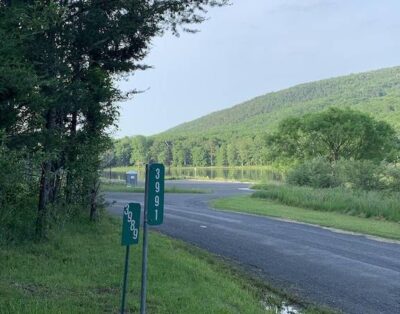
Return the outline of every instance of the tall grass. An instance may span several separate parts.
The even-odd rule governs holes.
[[[0,313],[19,313],[23,314],[42,313],[119,313],[125,247],[119,246],[120,238],[120,220],[105,217],[95,224],[87,222],[67,224],[63,230],[55,233],[48,241],[15,246],[0,246]],[[275,311],[264,311],[260,301],[272,292],[254,280],[246,277],[220,260],[199,249],[156,233],[149,233],[148,313],[275,313]],[[141,246],[131,246],[131,256],[127,300],[127,313],[139,313]],[[275,303],[267,302],[272,306],[284,301],[278,294]]]
[[[369,191],[353,190],[342,188],[319,189],[308,187],[304,187],[285,185],[257,185],[253,187],[258,190],[251,197],[275,200],[283,204],[323,211],[331,211],[369,218],[370,217],[385,219],[389,221],[400,222],[400,193],[396,192]]]

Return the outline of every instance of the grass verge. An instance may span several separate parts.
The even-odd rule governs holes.
[[[309,187],[305,187],[286,185],[276,185],[271,184],[267,185],[257,185],[252,188],[261,189],[252,195],[256,198],[273,200],[286,205],[294,206],[322,211],[332,212],[333,211],[350,215],[364,217],[368,218],[373,217],[394,222],[400,222],[400,193],[380,191],[368,191],[354,190],[342,188],[318,189]]]
[[[106,183],[101,183],[101,190],[105,192],[123,192],[140,193],[144,193],[144,187],[131,187],[124,185],[126,184]],[[187,189],[181,188],[174,186],[166,186],[165,189],[165,193],[181,193],[204,194],[213,192],[209,190],[197,189],[192,189],[194,188]]]
[[[250,196],[238,196],[228,198],[213,200],[212,206],[219,209],[235,211],[261,215],[280,218],[303,222],[360,233],[383,237],[393,239],[400,240],[400,224],[398,223],[366,218],[351,216],[335,212],[326,212],[307,209],[280,204],[275,201],[264,199],[254,198]]]
[[[49,242],[6,247],[0,247],[0,313],[118,313],[119,307],[125,249],[119,245],[120,237],[120,225],[118,220],[107,217],[97,224],[82,224],[66,226],[63,231],[54,234]],[[256,281],[246,277],[219,259],[201,250],[157,233],[150,233],[148,291],[148,313],[275,313],[275,311],[266,311],[260,302],[267,300],[273,305],[281,304],[282,298],[266,290]],[[128,296],[129,313],[137,313],[139,309],[139,294],[141,245],[131,248],[130,276]],[[311,309],[306,313],[320,313],[315,309]]]

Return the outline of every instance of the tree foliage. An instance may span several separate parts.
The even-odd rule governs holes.
[[[276,154],[276,150],[268,142],[267,138],[281,127],[286,135],[292,138],[298,136],[297,140],[300,141],[300,146],[294,141],[287,141],[285,150],[296,152],[296,158],[304,158],[302,147],[304,138],[297,134],[297,119],[307,114],[322,112],[330,108],[336,108],[344,110],[348,108],[368,114],[377,120],[389,123],[399,135],[400,129],[400,84],[398,78],[400,74],[400,67],[385,69],[303,84],[284,90],[267,94],[256,98],[228,109],[216,112],[190,122],[180,125],[160,134],[148,138],[155,142],[160,141],[166,141],[172,143],[175,156],[182,155],[182,147],[185,147],[186,162],[182,162],[182,158],[172,158],[172,164],[177,166],[192,165],[191,150],[196,146],[202,146],[208,153],[207,165],[224,165],[228,166],[249,165],[263,165],[271,163],[271,158],[281,163],[288,161],[289,156],[284,154]],[[400,162],[399,142],[385,158],[391,162]],[[160,145],[150,149],[154,151],[160,149]],[[208,143],[215,143],[215,150]],[[228,151],[229,144],[229,156],[223,157]],[[157,158],[157,154],[153,154],[153,158]]]
[[[386,122],[376,120],[361,112],[349,109],[330,108],[328,110],[299,117],[290,117],[282,120],[275,132],[271,134],[266,132],[251,136],[234,137],[189,137],[182,136],[170,138],[164,135],[158,135],[151,137],[136,136],[130,139],[130,147],[132,156],[141,156],[131,159],[131,164],[140,165],[143,161],[152,159],[174,166],[242,166],[267,165],[276,162],[285,164],[321,157],[335,163],[340,159],[369,160],[378,161],[385,160],[395,164],[399,159],[400,143],[393,128]],[[116,150],[118,155],[118,149],[123,141],[126,145],[127,152],[129,139],[125,138],[116,142]],[[117,161],[123,157],[119,156],[115,165],[127,165]]]
[[[123,93],[114,86],[115,79],[124,75],[148,68],[142,61],[149,51],[151,40],[167,31],[177,34],[180,29],[194,31],[187,28],[203,22],[207,7],[224,5],[226,0],[166,0],[162,1],[144,0],[117,0],[113,1],[95,0],[24,1],[0,0],[0,36],[2,40],[0,47],[0,130],[4,135],[3,146],[7,149],[25,154],[17,154],[18,158],[29,160],[27,156],[33,156],[40,161],[32,171],[36,174],[37,211],[36,230],[38,236],[45,236],[54,208],[63,208],[73,204],[79,204],[90,209],[90,216],[93,220],[97,215],[98,169],[101,162],[100,156],[107,151],[111,143],[107,131],[116,123],[118,115],[117,101],[123,100],[136,92]],[[118,162],[127,163],[130,158],[129,143],[118,143]],[[26,184],[22,177],[21,184]]]
[[[269,139],[272,153],[276,156],[291,158],[299,160],[310,159],[320,156],[326,158],[332,162],[336,162],[340,159],[352,159],[357,160],[368,159],[380,161],[385,159],[389,155],[397,140],[394,129],[386,122],[378,121],[363,113],[348,109],[331,108],[323,112],[306,115],[300,118],[289,118],[282,121],[277,131]]]

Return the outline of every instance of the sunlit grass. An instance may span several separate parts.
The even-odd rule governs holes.
[[[280,204],[276,201],[272,201],[267,199],[255,198],[248,196],[238,196],[222,199],[218,199],[212,202],[213,207],[220,209],[261,215],[303,222],[354,232],[361,233],[388,238],[400,240],[400,224],[398,223],[379,220],[371,218],[365,218],[347,215],[342,213],[321,211],[314,210]]]
[[[253,197],[258,198],[273,200],[283,204],[312,209],[320,211],[331,211],[343,213],[351,215],[369,218],[372,217],[400,223],[400,193],[387,192],[381,191],[366,191],[346,189],[345,188],[317,189],[309,187],[304,187],[285,185],[276,185],[268,184],[266,185],[257,185],[252,188],[261,190],[253,194]]]

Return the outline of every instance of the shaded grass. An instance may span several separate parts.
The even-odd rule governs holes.
[[[118,313],[119,307],[125,248],[120,246],[120,223],[114,219],[108,218],[97,224],[83,224],[66,227],[63,231],[53,235],[50,242],[9,247],[0,247],[0,313]],[[148,289],[148,313],[266,313],[260,303],[268,293],[255,282],[235,271],[220,260],[201,250],[156,233],[150,233]],[[131,250],[130,275],[128,298],[129,311],[136,314],[139,310],[140,266],[141,246],[133,246]],[[282,298],[274,297],[273,301],[280,305]]]
[[[123,192],[140,193],[144,193],[145,189],[142,185],[142,187],[136,187],[126,186],[125,184],[113,183],[102,183],[101,186],[101,190],[107,192]],[[210,193],[213,191],[201,189],[194,189],[192,188],[188,189],[180,188],[176,186],[166,186],[165,189],[165,193],[184,193],[201,194]]]
[[[214,200],[212,204],[215,208],[274,217],[309,223],[354,232],[400,240],[400,224],[398,223],[366,218],[351,216],[335,212],[326,212],[296,207],[280,204],[275,201],[247,196],[238,196],[227,198]]]
[[[309,187],[304,187],[285,185],[276,185],[268,184],[266,185],[257,185],[252,188],[261,189],[252,195],[255,198],[268,199],[277,201],[283,204],[322,211],[332,211],[368,218],[373,217],[395,222],[400,222],[400,193],[377,191],[370,191],[352,190],[343,188],[317,189]]]

